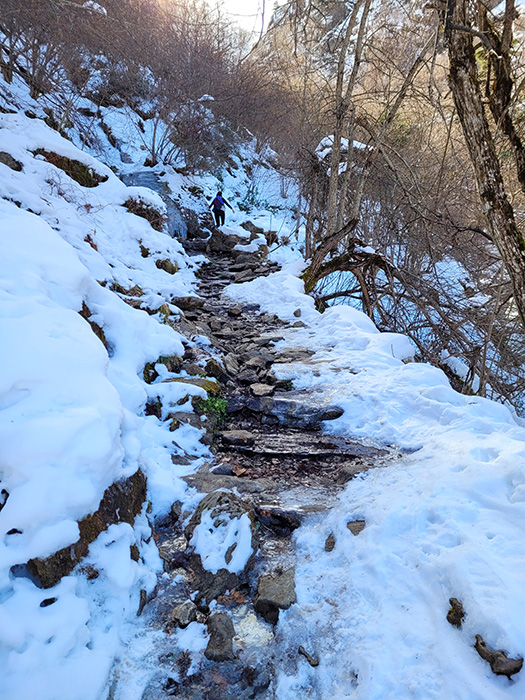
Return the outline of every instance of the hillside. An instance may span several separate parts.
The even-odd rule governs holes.
[[[127,106],[100,107],[86,97],[77,105],[79,118],[90,122],[88,145],[84,121],[58,132],[45,97],[34,98],[23,79],[0,83],[0,192],[2,349],[0,404],[0,698],[7,700],[158,700],[162,698],[391,699],[496,700],[522,697],[525,634],[522,622],[524,562],[519,543],[525,523],[523,490],[525,427],[512,408],[482,397],[455,392],[442,370],[421,361],[406,335],[379,331],[370,317],[349,305],[331,306],[321,313],[304,289],[303,228],[296,230],[294,180],[281,175],[270,148],[260,149],[250,134],[232,136],[226,164],[215,170],[189,173],[184,160],[145,167],[147,152],[134,124],[141,114]],[[214,228],[208,206],[219,188],[233,207],[222,230]],[[144,134],[155,122],[143,119]]]

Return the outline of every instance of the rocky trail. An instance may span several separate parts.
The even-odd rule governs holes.
[[[279,381],[274,368],[283,363],[297,363],[297,370],[311,362],[312,350],[284,344],[293,326],[304,326],[298,309],[293,325],[260,311],[256,304],[239,305],[220,295],[226,285],[270,274],[279,267],[266,259],[267,247],[263,245],[254,253],[239,252],[233,247],[247,240],[215,231],[206,244],[207,262],[200,268],[198,296],[174,300],[183,311],[175,326],[188,338],[207,337],[212,344],[188,345],[179,370],[186,370],[188,383],[194,383],[207,389],[208,401],[194,401],[196,413],[173,413],[174,429],[182,422],[208,427],[205,438],[214,457],[185,480],[203,496],[194,514],[182,512],[180,503],[173,504],[170,514],[155,525],[155,534],[165,570],[153,599],[143,598],[140,612],[148,629],[155,631],[155,650],[147,659],[153,674],[142,700],[159,700],[170,696],[216,700],[276,697],[272,687],[277,665],[303,663],[318,664],[301,640],[282,639],[277,631],[279,612],[295,603],[295,555],[292,534],[306,519],[321,518],[347,482],[357,474],[373,466],[387,465],[393,454],[322,433],[323,421],[337,418],[343,411],[312,392],[294,390],[293,381]],[[213,572],[203,566],[201,558],[195,551],[195,531],[211,518],[215,527],[240,522],[247,515],[253,553],[239,570],[229,565],[240,546],[240,535],[224,554],[223,567]],[[199,654],[177,651],[173,635],[183,635],[192,622],[205,623],[209,637]],[[357,536],[366,524],[361,521],[348,522],[349,529]],[[188,240],[185,245],[192,251],[204,249],[204,242]],[[329,536],[325,546],[329,552],[336,542]],[[253,227],[252,238],[261,234]],[[155,414],[154,404],[147,409]]]

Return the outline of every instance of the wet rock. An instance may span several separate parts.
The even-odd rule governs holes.
[[[259,581],[257,596],[254,602],[255,610],[261,614],[265,620],[273,624],[278,621],[279,611],[287,609],[296,602],[295,583],[295,570],[292,568],[287,570],[276,572],[262,576]]]
[[[249,446],[254,444],[255,440],[255,436],[251,433],[247,431],[243,430],[231,430],[229,431],[224,431],[220,434],[223,440],[226,444],[232,445]]]
[[[462,603],[456,598],[450,598],[449,601],[451,607],[450,608],[447,614],[447,621],[452,625],[458,628],[461,628],[465,616],[465,612]]]
[[[507,656],[506,652],[500,651],[494,651],[490,649],[480,635],[476,635],[475,648],[481,658],[489,663],[494,674],[499,675],[505,675],[510,678],[513,675],[521,671],[523,664],[523,658],[514,659]]]
[[[230,379],[230,375],[222,365],[218,361],[211,357],[207,362],[205,366],[205,370],[207,375],[213,377],[225,385]]]
[[[174,608],[165,626],[166,630],[169,631],[174,628],[178,628],[185,629],[189,624],[197,619],[197,613],[198,611],[196,605],[191,601],[186,601],[186,602]]]
[[[356,521],[351,521],[347,523],[347,527],[354,536],[356,536],[360,534],[364,529],[366,525],[365,521],[358,520]]]
[[[197,297],[188,296],[186,297],[172,297],[171,302],[179,308],[184,311],[191,311],[202,308],[204,305],[204,299]]]
[[[231,619],[224,613],[217,613],[210,616],[207,627],[210,638],[204,654],[208,660],[216,662],[232,661],[236,658],[233,652],[233,638],[235,634],[235,630]]]
[[[324,548],[326,552],[331,552],[334,550],[336,542],[334,535],[331,533],[326,539]]]
[[[306,658],[311,667],[317,667],[319,664],[319,660],[314,658],[301,646],[299,646],[298,651],[298,653]]]
[[[63,576],[68,575],[79,562],[88,554],[89,546],[99,535],[111,525],[124,522],[133,524],[137,515],[141,512],[143,504],[146,498],[146,477],[140,469],[131,476],[116,482],[107,488],[97,510],[92,514],[87,516],[78,522],[79,530],[79,539],[74,544],[58,551],[45,559],[37,558],[29,560],[27,566],[30,573],[40,584],[44,588],[49,588],[55,586]]]

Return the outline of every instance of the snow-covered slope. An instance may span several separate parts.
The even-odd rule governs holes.
[[[24,575],[20,567],[33,557],[45,557],[78,540],[78,520],[96,510],[106,488],[116,480],[133,474],[140,466],[151,478],[151,492],[162,487],[163,497],[171,503],[180,486],[167,450],[157,455],[158,445],[171,445],[171,451],[182,454],[185,448],[198,454],[198,430],[192,439],[169,432],[154,416],[143,417],[149,389],[142,376],[144,365],[161,357],[183,353],[182,337],[154,310],[193,289],[195,267],[184,254],[180,244],[122,206],[130,199],[163,210],[163,203],[152,191],[126,187],[108,168],[76,148],[41,121],[19,114],[0,114],[0,151],[15,160],[0,164],[0,235],[2,243],[0,262],[0,307],[2,331],[0,378],[0,487],[2,494],[0,517],[0,666],[2,670],[2,698],[58,698],[56,688],[69,688],[67,698],[94,698],[101,695],[118,642],[118,622],[128,610],[137,610],[139,589],[151,589],[159,563],[145,518],[134,530],[128,524],[114,525],[92,545],[89,562],[101,575],[90,583],[82,572],[64,578],[55,588],[43,591]],[[48,153],[82,163],[105,180],[94,187],[80,186]],[[142,291],[135,292],[149,312],[133,308],[111,289],[128,290],[138,285]],[[166,407],[183,395],[181,385],[171,384],[165,392]],[[172,275],[155,265],[162,259],[177,265],[178,272]],[[139,564],[130,558],[130,544],[138,545],[143,558]],[[92,330],[90,322],[103,330],[107,347]]]

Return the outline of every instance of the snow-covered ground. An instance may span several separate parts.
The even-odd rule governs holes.
[[[164,513],[175,499],[192,506],[197,499],[180,478],[208,456],[197,429],[185,425],[173,432],[155,416],[144,416],[146,400],[162,395],[165,413],[191,389],[176,383],[160,383],[171,375],[159,364],[160,380],[148,386],[141,375],[146,363],[183,351],[182,336],[154,312],[178,297],[195,291],[194,265],[177,242],[128,211],[123,205],[131,197],[161,209],[164,205],[152,191],[126,187],[111,170],[36,119],[20,114],[0,114],[0,147],[23,166],[20,172],[0,163],[0,301],[2,352],[0,367],[0,487],[10,495],[0,511],[0,691],[1,700],[104,700],[109,671],[124,639],[133,640],[140,589],[151,590],[162,567],[144,513],[134,526],[114,524],[93,543],[86,563],[101,573],[91,581],[82,567],[45,592],[11,568],[74,543],[78,535],[77,520],[95,509],[107,485],[142,468],[147,473],[152,514]],[[520,542],[525,525],[525,429],[505,406],[454,392],[441,370],[412,362],[412,349],[406,337],[378,332],[367,317],[352,308],[337,306],[320,316],[298,278],[302,264],[297,251],[282,245],[273,255],[283,263],[283,272],[227,289],[231,298],[260,304],[262,309],[293,320],[297,307],[307,328],[291,329],[284,344],[310,347],[316,352],[308,364],[281,365],[281,377],[324,393],[345,412],[325,429],[373,444],[395,446],[403,455],[395,465],[372,470],[348,484],[335,509],[298,529],[297,604],[280,615],[279,632],[294,645],[302,642],[321,662],[312,669],[302,657],[277,669],[275,697],[281,700],[302,698],[376,700],[495,700],[525,696],[524,679],[495,677],[473,649],[474,635],[481,634],[489,645],[516,657],[525,655],[525,559]],[[192,196],[192,182],[209,197],[220,187],[237,212],[227,223],[234,233],[247,217],[239,206],[251,196],[253,222],[292,236],[292,216],[277,215],[266,205],[278,197],[279,176],[264,168],[252,188],[239,162],[239,173],[188,180],[170,170],[163,176],[185,205],[203,209],[206,199]],[[38,148],[80,161],[108,179],[93,188],[84,188],[37,152]],[[173,636],[174,642],[196,654],[206,644],[205,626],[195,624]],[[449,597],[461,599],[468,615],[461,631],[446,622]],[[146,311],[129,307],[113,285],[128,290],[139,285]],[[84,304],[107,337],[107,349],[79,314]],[[356,518],[366,520],[365,530],[356,538],[345,525]],[[167,258],[177,264],[178,272],[171,275],[154,264]],[[171,453],[196,458],[189,467],[172,464]],[[324,543],[329,534],[335,535],[335,550],[326,553]],[[137,545],[142,558],[138,563],[129,556],[131,545]],[[197,544],[211,556],[209,542]],[[134,700],[131,691],[118,700]]]

